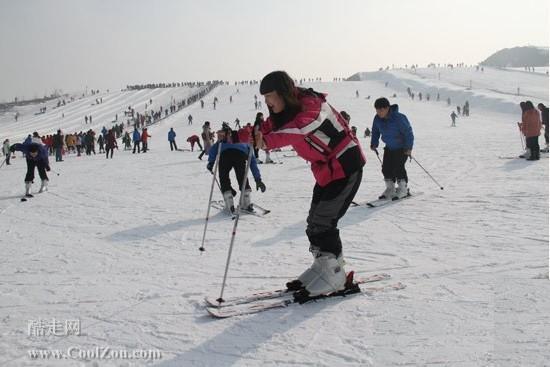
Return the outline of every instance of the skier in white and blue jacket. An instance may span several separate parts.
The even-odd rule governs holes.
[[[35,166],[37,169],[42,182],[40,192],[46,191],[49,180],[46,171],[50,171],[48,152],[44,145],[40,144],[41,143],[31,141],[31,142],[19,144],[15,144],[10,147],[10,152],[20,151],[26,156],[27,172],[25,178],[25,190],[26,188],[25,196],[32,198],[31,189],[34,178],[34,174]]]
[[[371,141],[371,149],[377,153],[380,137],[385,144],[382,168],[386,187],[385,191],[380,195],[379,199],[391,199],[396,200],[407,196],[409,193],[407,186],[408,178],[405,168],[406,161],[411,155],[414,142],[414,137],[412,128],[407,118],[404,114],[400,113],[397,104],[391,105],[387,99],[383,97],[376,100],[374,106],[376,110],[376,114],[373,121]],[[397,190],[395,187],[395,182],[397,182]]]
[[[231,140],[229,131],[223,130],[217,131],[218,140],[211,148],[208,154],[208,160],[207,169],[212,172],[219,149],[220,157],[218,167],[220,186],[223,195],[226,209],[234,213],[234,204],[233,197],[235,193],[231,186],[229,174],[232,169],[234,170],[240,189],[242,188],[243,180],[245,177],[245,172],[247,160],[250,155],[250,145]],[[250,167],[256,183],[256,189],[265,192],[267,186],[262,182],[261,175],[253,153],[251,157]],[[245,192],[243,194],[243,208],[252,212],[253,208],[251,202],[251,188],[246,177]],[[236,133],[233,138],[238,139]]]

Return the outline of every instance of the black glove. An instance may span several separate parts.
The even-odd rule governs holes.
[[[236,190],[234,190],[231,186],[231,191],[234,198],[237,194]]]
[[[51,169],[49,165],[45,167],[45,170],[49,172]]]
[[[206,167],[208,171],[210,171],[213,175],[213,168],[214,164],[213,162],[209,162],[207,165],[207,167]]]
[[[261,190],[262,193],[266,191],[266,187],[264,183],[263,183],[260,178],[259,180],[256,180],[256,188],[257,190]]]

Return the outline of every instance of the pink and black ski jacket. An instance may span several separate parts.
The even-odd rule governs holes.
[[[271,116],[262,124],[261,128],[267,149],[273,149],[290,145],[294,148],[298,155],[311,163],[311,169],[318,185],[323,187],[332,182],[349,176],[363,167],[365,159],[357,138],[353,136],[345,119],[331,106],[326,102],[325,95],[315,92],[311,89],[306,90],[298,88],[297,92],[302,108],[296,115],[277,127]]]

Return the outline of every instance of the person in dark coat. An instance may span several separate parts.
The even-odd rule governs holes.
[[[111,153],[110,156],[111,160],[113,158],[113,154],[114,148],[118,148],[118,147],[115,135],[112,129],[110,129],[107,134],[106,137],[106,158],[109,158],[109,152]]]
[[[27,168],[25,179],[25,197],[34,197],[31,193],[32,184],[35,176],[34,172],[36,167],[42,182],[39,192],[46,191],[49,180],[46,171],[50,171],[50,168],[48,156],[48,152],[44,145],[36,142],[31,142],[29,143],[15,144],[10,147],[10,152],[19,151],[23,152],[26,158]]]

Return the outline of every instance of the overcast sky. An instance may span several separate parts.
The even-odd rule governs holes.
[[[527,45],[548,46],[549,30],[549,9],[547,0],[503,1],[499,0],[232,0],[0,0],[0,101],[11,101],[14,97],[27,98],[49,94],[55,89],[66,91],[113,88],[140,83],[222,79],[231,81],[260,78],[274,69],[285,69],[294,77],[347,77],[356,72],[374,70],[382,66],[442,62],[476,64],[501,48]]]

